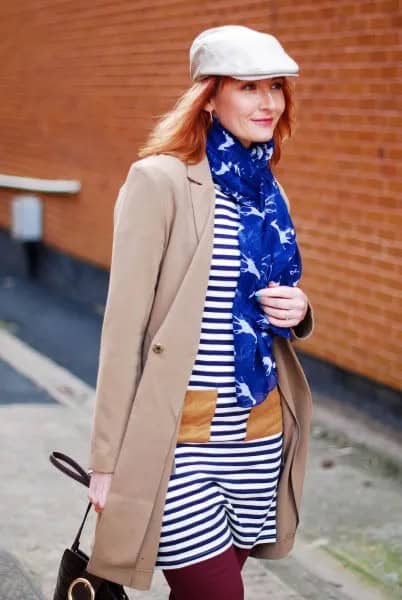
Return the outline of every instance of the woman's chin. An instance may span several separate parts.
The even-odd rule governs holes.
[[[265,135],[260,134],[259,136],[254,136],[252,143],[264,143],[268,142],[272,139],[273,135],[273,132],[270,132]]]
[[[256,126],[251,133],[250,131],[250,137],[253,141],[254,142],[266,142],[272,139],[273,135],[273,129],[271,126],[261,127],[263,126],[258,126],[258,130]]]
[[[271,140],[273,136],[273,128],[269,126],[265,127],[258,126],[258,130],[256,127],[249,128],[246,132],[240,134],[234,133],[238,138],[246,147],[254,143],[265,143]]]

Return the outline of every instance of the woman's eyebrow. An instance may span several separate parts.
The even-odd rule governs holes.
[[[239,85],[251,83],[255,83],[259,80],[249,79],[251,80],[238,80]],[[266,78],[269,79],[271,81],[281,81],[283,82],[285,78],[283,77],[285,76],[273,76],[275,77]]]

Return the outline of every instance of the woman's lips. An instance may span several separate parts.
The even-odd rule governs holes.
[[[273,118],[269,119],[263,119],[251,120],[258,125],[260,125],[267,126],[272,124],[273,120]]]

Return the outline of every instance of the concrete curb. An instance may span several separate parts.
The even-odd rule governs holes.
[[[351,406],[342,404],[331,398],[330,400],[319,394],[313,394],[313,424],[324,428],[331,433],[346,437],[355,445],[361,446],[393,463],[398,469],[402,471],[402,432],[398,432],[382,423],[378,423],[368,415]]]
[[[305,541],[300,534],[296,540],[293,552],[294,557],[300,565],[304,566],[309,572],[323,580],[332,583],[338,590],[337,597],[340,598],[344,595],[349,598],[354,599],[375,600],[386,600],[386,597],[380,588],[369,587],[366,583],[345,567],[328,553],[325,548],[325,544],[321,546],[316,543]]]
[[[75,408],[79,408],[90,405],[93,400],[95,390],[66,369],[42,354],[8,331],[0,328],[0,358],[6,362],[18,372],[32,381],[40,388],[44,389],[47,393],[59,403]]]

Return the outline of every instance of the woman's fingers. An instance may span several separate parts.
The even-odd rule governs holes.
[[[90,500],[94,506],[97,512],[104,509],[106,503],[107,493],[103,489],[101,490],[95,490],[93,494],[89,497]]]
[[[281,298],[268,298],[261,295],[260,300],[261,305],[266,307],[284,309],[297,308],[302,304],[297,299]]]
[[[104,508],[106,504],[107,497],[109,490],[112,478],[112,474],[102,473],[98,473],[94,472],[91,476],[88,497],[90,501],[94,506],[96,512],[101,512]]]
[[[263,310],[270,323],[276,326],[283,327],[294,327],[300,322],[301,318],[301,311],[297,310],[287,309],[288,310],[275,309],[263,307]]]
[[[283,286],[275,285],[270,287],[262,289],[257,297],[264,312],[268,318],[269,322],[276,326],[283,327],[294,327],[300,323],[304,317],[307,309],[308,302],[307,297],[301,289],[295,286]]]
[[[268,316],[280,319],[286,319],[291,318],[293,319],[300,318],[303,312],[304,306],[290,306],[283,308],[279,309],[268,306],[263,306],[263,310]]]
[[[305,295],[303,291],[296,286],[277,286],[270,286],[266,288],[259,290],[259,299],[269,302],[274,306],[276,306],[278,301],[280,303],[292,301],[295,302],[303,302]]]
[[[300,318],[303,314],[305,307],[305,303],[300,299],[293,300],[285,299],[273,299],[266,300],[262,299],[260,305],[266,314],[271,317],[281,319],[287,319],[290,317],[294,319]]]
[[[270,285],[269,286],[261,290],[262,294],[267,297],[292,298],[297,297],[301,293],[301,289],[296,286]]]
[[[298,319],[290,319],[288,320],[284,319],[280,319],[272,317],[267,318],[271,324],[278,327],[283,327],[285,328],[294,327],[299,324],[300,320]]]

